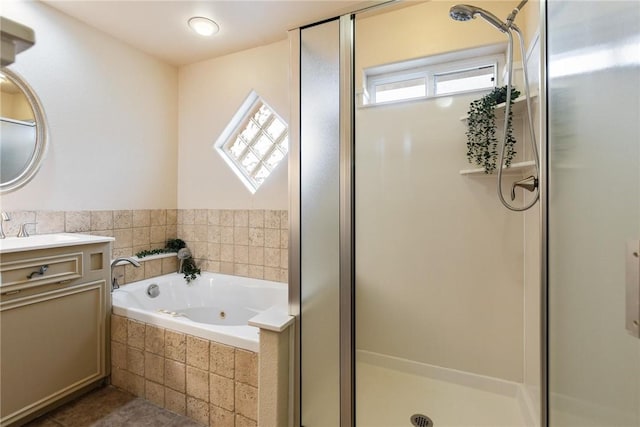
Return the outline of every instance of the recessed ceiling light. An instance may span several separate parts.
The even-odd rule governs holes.
[[[219,31],[219,27],[217,23],[210,19],[203,17],[193,17],[188,20],[188,24],[191,29],[198,34],[204,36],[212,36]]]

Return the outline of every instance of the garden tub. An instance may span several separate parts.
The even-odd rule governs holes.
[[[112,292],[112,310],[114,314],[149,324],[258,353],[259,341],[259,328],[247,325],[250,319],[268,310],[287,312],[287,284],[275,282],[208,272],[204,272],[188,284],[182,274],[173,273],[124,285]]]

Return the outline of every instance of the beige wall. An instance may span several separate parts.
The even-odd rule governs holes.
[[[16,1],[3,4],[3,15],[34,28],[38,41],[34,47],[18,56],[18,61],[10,67],[22,75],[39,95],[48,118],[51,145],[43,166],[33,181],[21,189],[2,196],[2,210],[10,213],[12,220],[4,224],[8,235],[15,235],[20,223],[37,220],[36,233],[67,232],[88,232],[115,236],[114,256],[130,256],[139,250],[164,246],[166,238],[179,237],[187,241],[202,268],[232,274],[283,281],[287,279],[287,223],[288,192],[286,159],[253,197],[211,146],[251,89],[256,90],[285,120],[288,115],[288,44],[282,42],[187,66],[178,71],[40,3]],[[183,206],[214,207],[227,210],[211,216],[204,211],[204,223],[196,222],[201,216],[186,210],[183,221],[164,224],[122,224],[115,219],[124,213],[183,212]],[[151,275],[176,269],[165,260],[159,269],[160,260],[147,263]],[[142,270],[129,269],[129,277],[120,278],[125,282],[141,279]],[[231,222],[217,223],[213,218],[228,219],[230,214]],[[182,130],[178,136],[178,119]]]
[[[2,196],[3,210],[44,209],[65,210],[98,209],[193,208],[258,209],[286,209],[288,189],[286,159],[254,195],[250,193],[213,148],[213,144],[252,88],[286,120],[288,116],[288,45],[285,41],[186,66],[179,70],[162,63],[38,2],[13,1],[3,4],[3,15],[32,27],[36,32],[38,41],[34,47],[18,56],[18,61],[10,67],[24,76],[41,98],[48,118],[51,145],[41,170],[31,183],[15,192]]]
[[[539,35],[540,11],[540,0],[529,0],[519,15],[516,20],[525,35],[526,46],[529,47],[532,43],[537,35]]]
[[[17,56],[17,62],[9,67],[22,75],[38,94],[47,115],[51,144],[42,167],[34,179],[26,186],[2,197],[2,210],[50,209],[56,210],[175,208],[177,193],[177,70],[39,2],[31,1],[4,1],[2,15],[35,29],[37,42],[33,47]]]
[[[480,46],[507,42],[506,36],[495,28],[479,18],[466,22],[457,22],[449,17],[449,8],[461,2],[453,0],[441,1],[437,0],[417,4],[399,9],[391,13],[385,13],[383,8],[373,16],[366,16],[356,21],[356,70],[368,67]],[[473,4],[489,11],[502,19],[506,18],[517,3],[509,1],[475,1]],[[523,32],[527,31],[527,5],[516,20]],[[361,86],[362,73],[356,72],[356,87]],[[519,48],[514,50],[516,62],[520,60]]]
[[[181,67],[179,75],[180,94],[179,103],[179,139],[178,208],[271,209],[288,209],[288,189],[286,157],[253,196],[216,151],[213,145],[250,92],[254,90],[284,119],[288,122],[289,104],[288,71],[289,52],[288,42],[284,41]]]

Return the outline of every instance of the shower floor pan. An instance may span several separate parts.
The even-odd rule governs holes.
[[[417,413],[423,414],[433,420],[433,427],[492,426],[524,427],[530,425],[523,410],[523,404],[517,397],[517,393],[511,393],[500,390],[489,391],[472,385],[464,385],[392,368],[358,357],[356,368],[357,375],[356,390],[357,427],[400,427],[411,426],[410,416]]]

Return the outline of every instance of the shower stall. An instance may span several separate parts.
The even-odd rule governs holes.
[[[306,427],[359,426],[640,426],[639,252],[640,224],[640,7],[637,2],[530,2],[479,1],[461,6],[452,1],[391,2],[290,31],[292,94],[290,169],[290,307],[297,320],[293,380],[293,425]],[[510,103],[495,106],[494,153],[498,174],[490,174],[468,161],[469,104],[510,83],[521,94]],[[501,151],[508,120],[512,126],[515,156],[503,170]],[[511,49],[505,34],[514,27],[522,34],[525,50]],[[514,199],[507,210],[499,199],[513,191]]]

